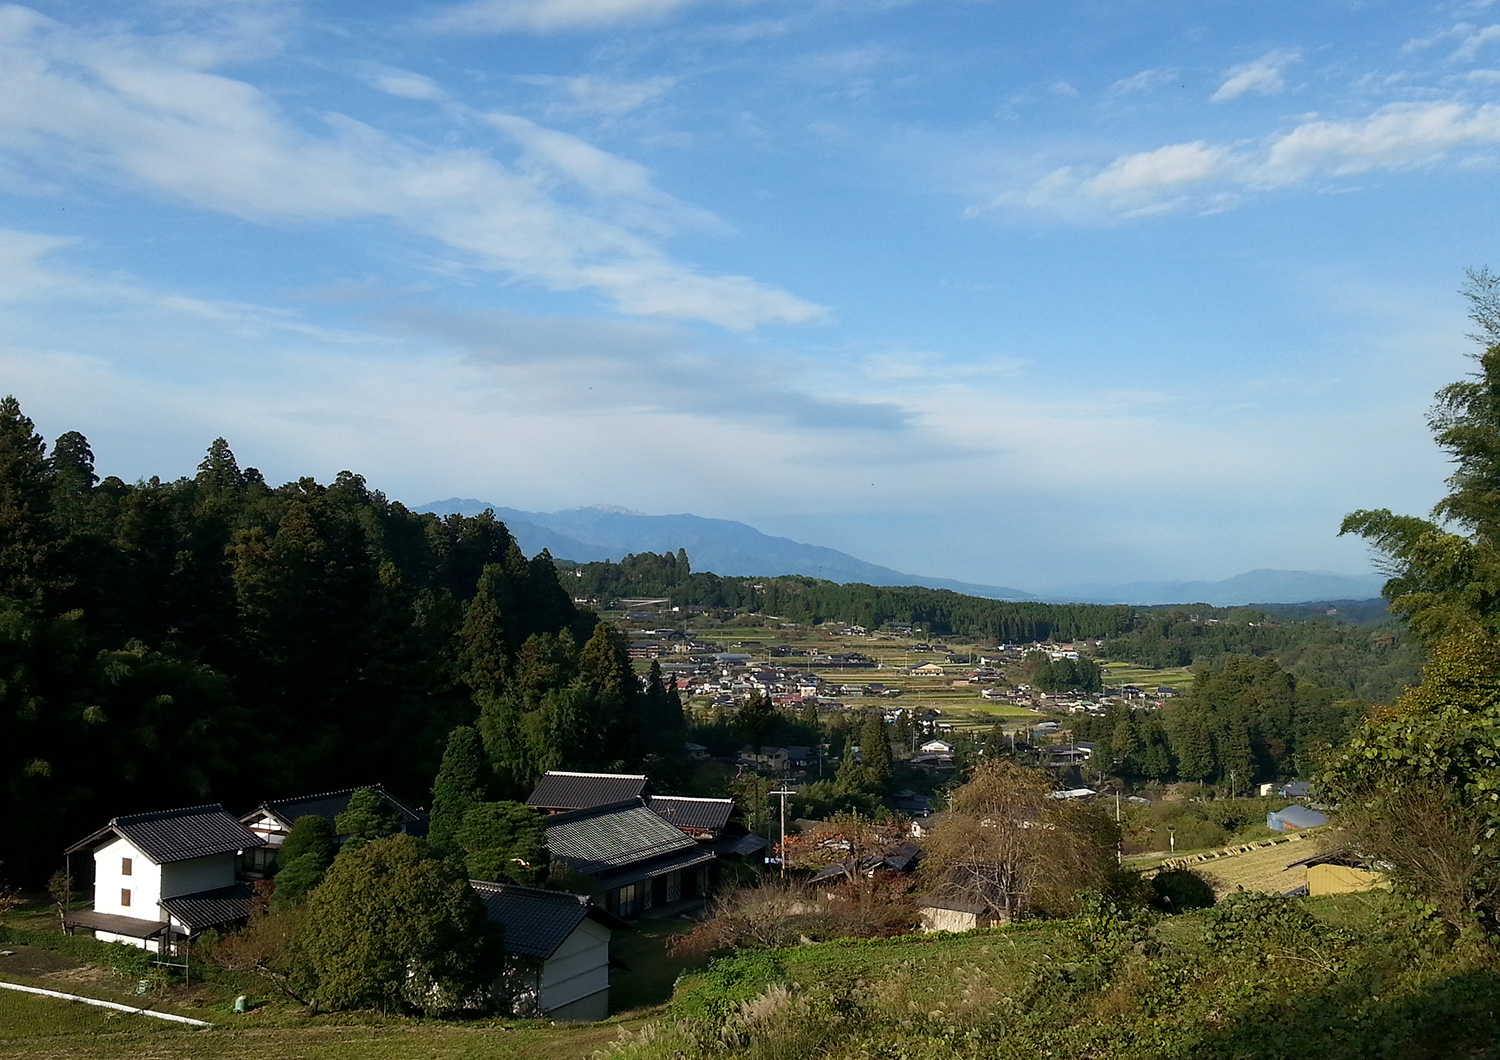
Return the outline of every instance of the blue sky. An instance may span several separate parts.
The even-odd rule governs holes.
[[[44,434],[83,430],[107,475],[189,475],[215,435],[274,481],[351,469],[410,505],[457,494],[543,510],[597,503],[731,518],[913,572],[1041,590],[1086,581],[1224,577],[1259,566],[1359,573],[1370,566],[1363,544],[1334,537],[1341,515],[1360,506],[1424,512],[1439,496],[1446,467],[1423,426],[1432,391],[1468,370],[1463,269],[1499,262],[1495,205],[1500,166],[1500,3],[1130,3],[838,0],[503,0],[370,5],[324,0],[142,0],[0,7],[0,372]]]

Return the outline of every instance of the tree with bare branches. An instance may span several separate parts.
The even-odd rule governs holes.
[[[949,812],[938,821],[923,844],[928,854],[922,868],[935,896],[981,906],[993,917],[1009,922],[1035,913],[1059,915],[1073,911],[1078,893],[1104,891],[1109,885],[1115,839],[1113,823],[1090,807],[1071,800],[1054,799],[1050,775],[1003,759],[982,762],[969,782],[952,792]]]

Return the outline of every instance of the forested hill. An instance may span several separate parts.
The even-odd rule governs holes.
[[[499,667],[532,634],[556,634],[580,646],[594,633],[594,615],[575,609],[545,552],[527,561],[503,525],[490,517],[416,515],[345,472],[328,486],[306,479],[272,488],[255,469],[241,469],[224,441],[215,441],[194,478],[128,484],[114,477],[98,481],[87,441],[76,432],[60,436],[49,452],[13,398],[0,402],[0,772],[6,791],[5,875],[33,878],[56,867],[61,848],[117,814],[219,800],[238,813],[261,799],[377,782],[424,802],[448,731],[476,720],[472,668]],[[463,624],[481,587],[497,645],[476,645]]]
[[[891,621],[923,624],[936,634],[958,633],[1004,641],[1038,641],[1110,636],[1128,629],[1135,609],[1125,605],[1112,606],[1005,602],[917,586],[896,588],[855,583],[842,584],[798,575],[770,577],[724,577],[708,572],[693,572],[684,549],[672,554],[644,553],[625,557],[621,562],[559,563],[570,586],[578,593],[607,601],[624,597],[667,597],[673,604],[760,612],[804,623],[835,621],[876,627]]]
[[[619,563],[559,564],[567,585],[606,604],[624,597],[665,597],[674,605],[745,610],[800,623],[841,622],[875,628],[890,622],[913,623],[932,635],[1024,643],[1053,640],[1103,639],[1106,658],[1157,668],[1183,666],[1234,654],[1272,658],[1296,677],[1373,702],[1385,702],[1418,677],[1423,654],[1406,629],[1379,608],[1362,602],[1342,608],[1348,616],[1304,605],[1257,608],[1218,608],[1205,605],[1141,608],[1124,605],[1060,604],[997,601],[920,587],[895,588],[830,582],[806,577],[732,578],[691,570],[687,555],[642,553]]]

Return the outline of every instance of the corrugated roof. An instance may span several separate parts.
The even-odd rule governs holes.
[[[540,779],[527,801],[527,805],[551,811],[565,811],[586,809],[654,795],[655,791],[645,774],[615,774],[560,771],[548,771]]]
[[[695,841],[657,816],[640,799],[551,816],[546,822],[547,845],[553,858],[561,860],[577,871],[590,875],[683,850],[697,849]]]
[[[226,887],[163,899],[160,904],[179,922],[187,927],[190,934],[196,934],[211,927],[232,923],[248,917],[254,894],[248,883],[237,883]]]
[[[157,865],[238,851],[264,845],[264,840],[216,804],[174,810],[158,811],[116,817],[101,829],[67,849],[68,853],[92,849],[106,836],[113,834],[126,839]]]
[[[666,822],[682,829],[712,830],[717,831],[727,826],[734,809],[733,799],[684,797],[680,796],[652,796],[647,803],[648,807]]]
[[[504,951],[547,960],[584,919],[593,919],[615,930],[629,930],[628,925],[595,906],[587,896],[500,883],[470,881],[471,886],[480,899],[488,919],[502,928]]]
[[[266,801],[241,819],[254,817],[263,812],[270,814],[289,827],[301,816],[315,816],[323,818],[334,828],[337,816],[346,812],[352,795],[364,787],[371,787],[385,797],[388,803],[398,814],[406,830],[413,831],[413,826],[426,820],[426,816],[386,791],[380,784],[349,788],[313,795]]]

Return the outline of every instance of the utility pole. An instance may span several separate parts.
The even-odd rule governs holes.
[[[784,882],[786,875],[786,853],[785,849],[786,831],[786,814],[787,798],[796,792],[783,789],[771,792],[770,795],[779,796],[781,800],[780,815],[780,844],[778,848],[778,859],[780,871],[780,876]]]

